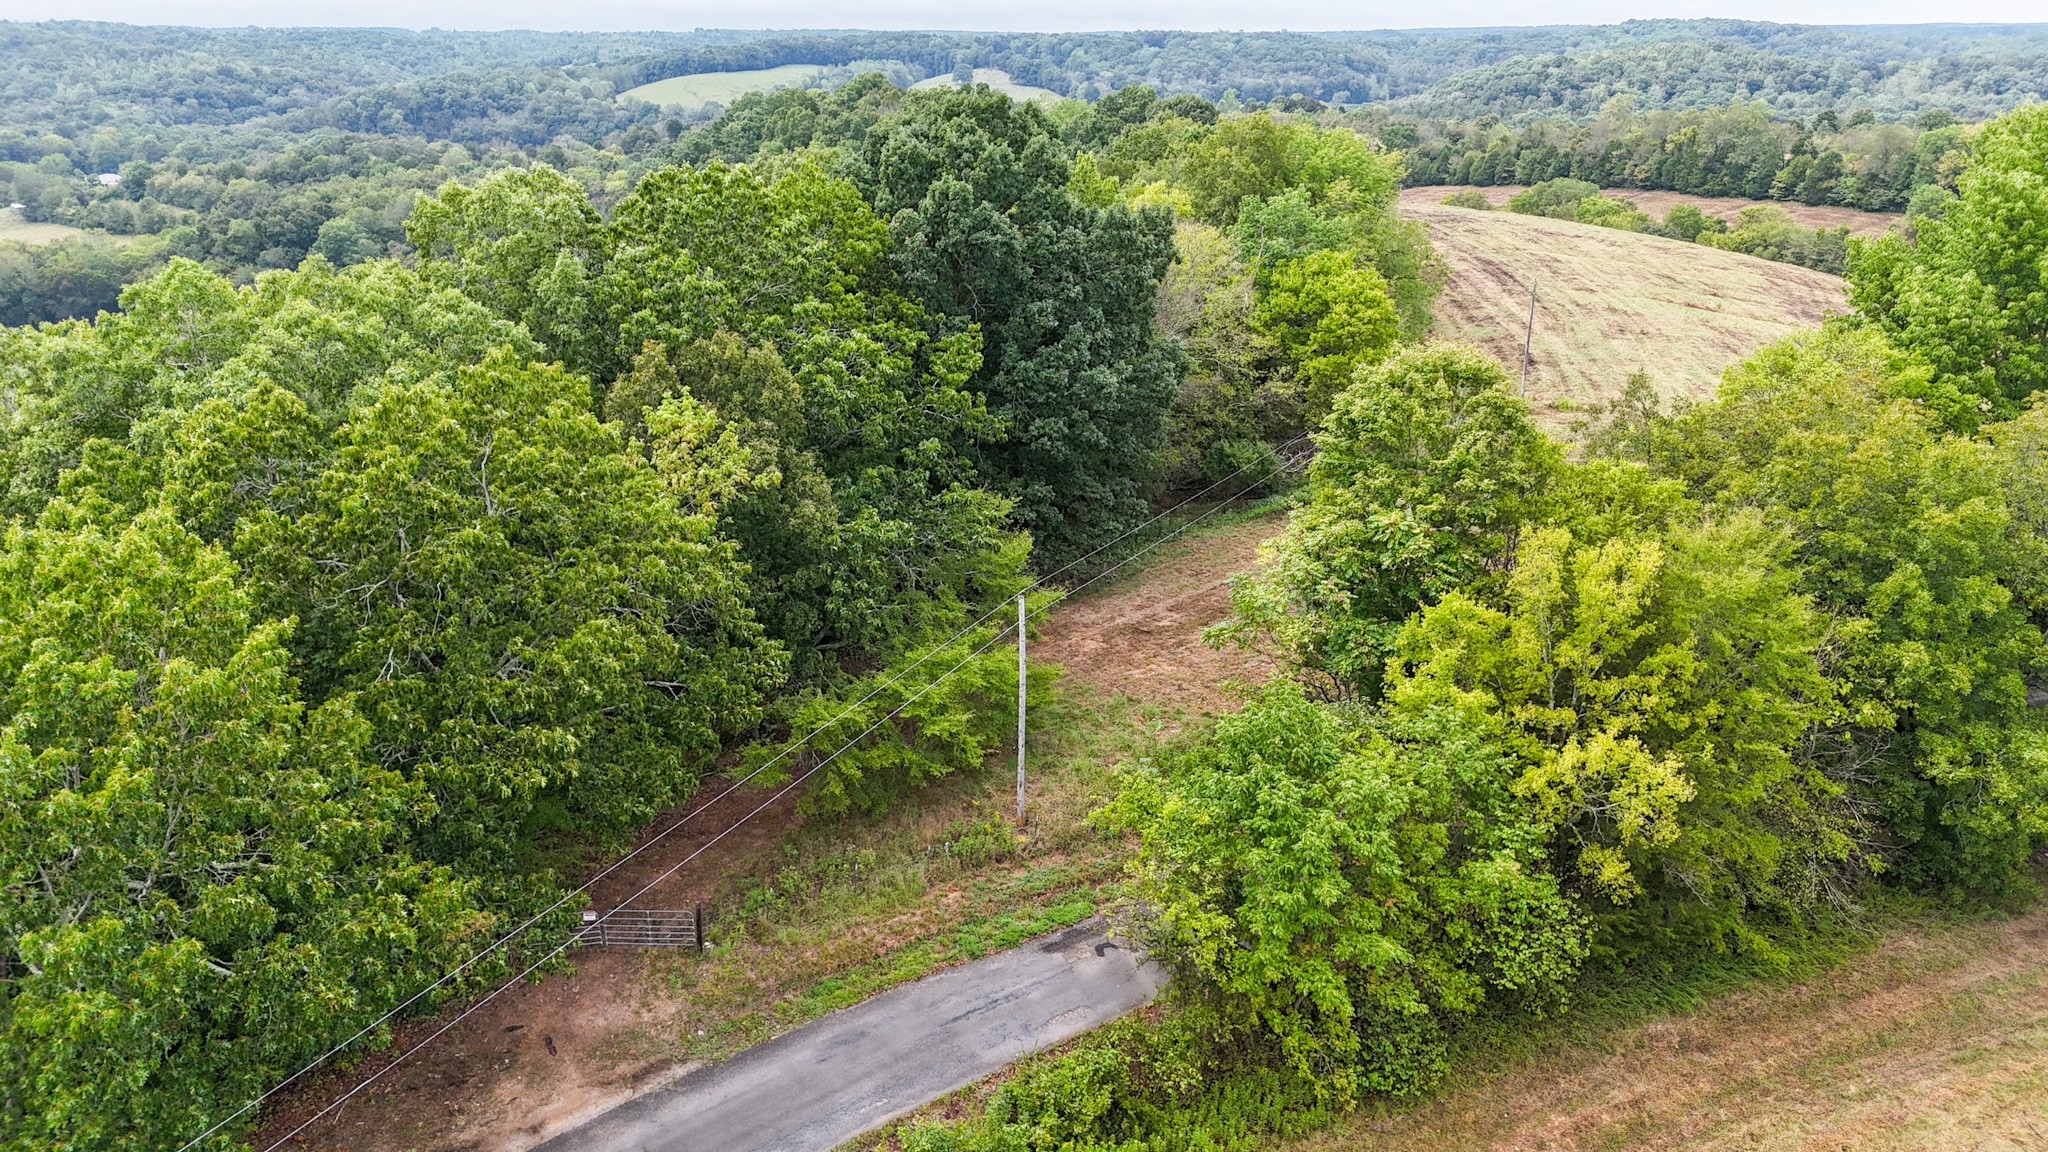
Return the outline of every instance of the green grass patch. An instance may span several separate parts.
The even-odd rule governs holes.
[[[619,100],[639,100],[664,106],[673,105],[692,107],[714,102],[727,104],[747,93],[806,86],[830,70],[827,66],[811,64],[790,64],[766,69],[691,74],[664,79],[630,89],[619,95]]]

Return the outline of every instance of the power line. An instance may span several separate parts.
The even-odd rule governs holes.
[[[178,1152],[190,1150],[468,970],[664,838],[830,728],[1008,606],[1008,597],[938,644],[835,716],[787,746],[699,807],[686,814],[412,996],[184,1144]],[[968,657],[920,689],[884,717],[799,776],[769,800],[709,840],[619,905],[623,907],[637,899],[872,732],[1011,631],[1006,626]],[[387,1071],[574,944],[578,937],[573,934],[516,977],[476,1001],[447,1024],[293,1129],[287,1139],[359,1092]],[[1027,614],[1034,617],[1185,531],[1291,466],[1292,458],[1283,458],[1282,463],[1228,498]],[[1204,488],[1026,586],[1019,595],[1033,591],[1080,564],[1140,532],[1242,474],[1253,465],[1249,461]],[[1282,453],[1309,438],[1304,433],[1280,445]]]
[[[903,702],[889,710],[885,715],[869,726],[866,726],[862,732],[847,742],[833,749],[830,754],[804,771],[799,775],[778,789],[778,791],[763,801],[758,808],[754,808],[754,812],[749,812],[734,822],[727,828],[715,836],[704,842],[694,851],[668,867],[663,871],[648,881],[632,896],[628,896],[618,906],[618,908],[625,908],[646,894],[648,894],[660,886],[670,877],[676,874],[683,867],[701,855],[705,855],[718,842],[736,830],[739,830],[739,826],[761,814],[770,808],[799,785],[808,779],[816,775],[818,771],[830,763],[847,750],[873,734],[883,726],[899,715],[901,715],[901,711],[934,689],[951,678],[953,673],[964,668],[973,660],[997,644],[1001,638],[1012,633],[1012,629],[1007,625],[998,630],[977,648],[956,662],[952,668],[947,668],[921,689],[912,693]],[[419,1052],[432,1043],[462,1023],[467,1019],[482,1009],[484,1005],[495,1000],[508,988],[512,987],[541,969],[556,957],[571,947],[571,945],[575,945],[575,940],[579,937],[569,937],[545,953],[545,955],[536,961],[532,961],[526,970],[504,982],[498,984],[498,988],[494,988],[473,1002],[459,1013],[449,1023],[445,1023],[433,1031],[426,1038],[406,1050],[382,1066],[352,1086],[344,1093],[311,1115],[301,1121],[289,1132],[264,1148],[264,1152],[275,1152],[291,1139],[305,1131],[309,1127],[339,1107],[343,1105],[370,1086],[382,1078],[384,1073],[396,1068],[410,1056]],[[1082,580],[1072,588],[1065,588],[1044,605],[1039,605],[1024,615],[1024,619],[1029,619],[1045,613],[1060,603],[1064,603],[1083,590],[1098,580],[1103,580],[1109,576],[1119,568],[1136,560],[1152,549],[1184,533],[1199,523],[1201,523],[1224,508],[1225,504],[1229,504],[1229,500],[1234,500],[1239,496],[1243,496],[1244,492],[1249,492],[1261,484],[1281,474],[1294,464],[1294,459],[1283,459],[1277,467],[1268,471],[1258,480],[1249,484],[1234,496],[1204,510],[1184,524],[1169,532],[1141,548],[1122,559],[1092,576],[1086,580]],[[928,654],[919,660],[920,664],[941,650],[943,648],[939,648],[933,652],[928,652]],[[810,736],[805,736],[805,740],[809,740],[812,736],[817,736],[817,732],[823,732],[823,727],[813,731]],[[598,917],[598,922],[604,922],[604,918],[608,918],[611,912],[605,912]],[[1292,441],[1288,441],[1288,445],[1293,445],[1304,437],[1297,437]],[[1034,588],[1044,582],[1044,578],[1041,578],[1031,586]],[[989,615],[993,615],[994,608],[989,613],[985,613],[981,619],[989,619]],[[1232,476],[1237,476],[1239,471],[1243,471],[1243,467],[1234,470]],[[761,769],[756,769],[756,773],[750,773],[750,779],[752,779],[752,775],[758,775]],[[1023,621],[1018,622],[1018,631],[1022,631],[1022,625]],[[862,699],[872,699],[873,693],[868,693],[868,697],[862,697]],[[1154,516],[1152,521],[1147,521],[1147,523],[1152,523],[1158,519]],[[962,633],[954,633],[954,641],[958,636]],[[1008,607],[1008,603],[1005,605],[999,605],[999,607]],[[844,717],[845,713],[840,713],[840,717]],[[612,912],[616,912],[616,908],[612,908]],[[205,1136],[201,1136],[201,1140],[205,1140]],[[1181,503],[1186,505],[1186,500]],[[796,746],[791,746],[792,751]],[[898,682],[901,676],[897,676]]]

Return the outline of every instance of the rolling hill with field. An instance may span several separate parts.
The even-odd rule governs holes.
[[[1792,201],[1705,196],[1664,190],[1616,188],[1602,190],[1604,195],[1629,200],[1651,216],[1661,219],[1677,204],[1689,204],[1732,225],[1741,209],[1765,204],[1783,211],[1797,224],[1812,228],[1847,227],[1854,236],[1876,237],[1902,221],[1901,215],[1832,205],[1809,205]],[[1503,208],[1513,196],[1528,189],[1526,185],[1439,185],[1410,187],[1401,191],[1401,206],[1435,205],[1451,194],[1477,190],[1495,208]]]
[[[0,241],[34,245],[46,244],[76,236],[85,235],[85,230],[59,223],[27,221],[20,209],[6,207],[0,209]]]
[[[714,102],[723,104],[751,92],[805,86],[827,70],[827,66],[810,64],[789,64],[770,68],[740,71],[700,73],[671,77],[635,87],[620,94],[619,100],[640,100],[659,105],[699,106]]]
[[[973,72],[973,82],[985,85],[1018,101],[1043,100],[1057,100],[1061,98],[1060,94],[1049,89],[1016,82],[1006,70],[993,68],[975,68]],[[955,81],[951,73],[925,79],[912,86],[918,89],[928,89],[953,86]]]
[[[1710,396],[1724,368],[1755,349],[1848,309],[1842,280],[1826,273],[1681,241],[1543,217],[1453,207],[1404,198],[1402,213],[1424,223],[1450,274],[1437,306],[1434,335],[1484,347],[1516,376],[1520,370],[1531,280],[1538,288],[1527,393],[1539,418],[1559,428],[1618,394],[1633,373],[1642,372],[1664,398]]]

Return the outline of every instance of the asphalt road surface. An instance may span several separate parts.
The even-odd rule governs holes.
[[[1100,922],[1089,921],[1046,938],[903,985],[691,1074],[545,1143],[541,1152],[823,1152],[1031,1053],[1072,1037],[1147,1002],[1165,980],[1162,972],[1129,947],[1107,938]]]

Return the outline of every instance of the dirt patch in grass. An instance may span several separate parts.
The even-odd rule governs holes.
[[[1817,325],[1830,313],[1848,310],[1842,280],[1826,273],[1675,240],[1539,217],[1426,204],[1407,208],[1405,213],[1424,222],[1452,274],[1438,301],[1434,336],[1477,344],[1519,379],[1532,278],[1538,292],[1527,394],[1539,421],[1558,432],[1621,392],[1632,374],[1642,372],[1665,397],[1710,397],[1724,368],[1771,341]]]
[[[2012,1149],[2048,1147],[2048,907],[1990,924],[1927,924],[1903,930],[1809,980],[1722,996],[1695,1010],[1574,1042],[1550,1044],[1523,1059],[1473,1069],[1428,1103],[1375,1115],[1359,1115],[1310,1140],[1285,1145],[1291,1152],[1372,1149],[1376,1152],[1478,1152],[1482,1150],[1797,1150]]]
[[[1061,666],[1066,680],[1085,684],[1104,695],[1122,694],[1156,706],[1179,709],[1190,719],[1213,715],[1240,702],[1244,688],[1270,677],[1274,665],[1268,657],[1240,650],[1211,648],[1201,644],[1201,631],[1228,616],[1230,578],[1255,566],[1260,545],[1279,531],[1285,517],[1277,513],[1227,525],[1161,547],[1162,556],[1142,572],[1097,591],[1091,588],[1060,608],[1034,650],[1038,657]]]
[[[1903,215],[1872,212],[1837,206],[1811,206],[1794,202],[1726,197],[1707,197],[1668,191],[1609,189],[1605,194],[1634,201],[1642,210],[1661,221],[1672,206],[1682,203],[1692,204],[1732,225],[1741,209],[1763,203],[1785,210],[1795,222],[1808,227],[1848,227],[1852,235],[1874,237],[1903,222]],[[1526,186],[1483,186],[1455,185],[1403,189],[1399,199],[1403,207],[1440,205],[1444,197],[1456,192],[1471,190],[1480,192],[1497,208],[1504,206],[1512,196],[1524,190]]]
[[[696,1067],[892,986],[1085,917],[1121,872],[1125,846],[1096,832],[1087,817],[1107,796],[1111,769],[1234,699],[1236,688],[1269,670],[1256,656],[1201,647],[1199,632],[1228,613],[1228,576],[1253,564],[1258,545],[1281,525],[1273,516],[1210,522],[1144,556],[1142,567],[1102,581],[1049,613],[1034,645],[1035,661],[1064,666],[1059,701],[1033,718],[1027,827],[1022,837],[1003,820],[1013,789],[1010,758],[937,782],[884,816],[807,821],[793,794],[727,836],[633,906],[710,905],[711,954],[617,948],[578,949],[571,970],[511,988],[302,1134],[292,1147],[375,1152],[526,1149]],[[592,906],[612,907],[761,804],[769,794],[751,786],[678,824],[690,805],[649,826],[677,830],[596,887]],[[403,1026],[398,1045],[292,1093],[269,1114],[255,1144],[264,1147],[442,1025],[460,1006]],[[702,806],[722,789],[713,784],[692,804]]]

